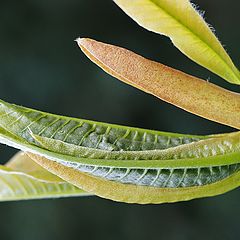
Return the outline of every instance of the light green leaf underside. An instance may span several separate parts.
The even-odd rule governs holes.
[[[79,171],[73,168],[67,167],[62,165],[58,163],[39,156],[38,155],[30,154],[33,159],[48,170],[60,176],[67,181],[72,183],[77,186],[82,187],[85,191],[92,192],[99,196],[117,201],[132,203],[146,204],[151,203],[157,204],[161,203],[165,203],[190,200],[196,198],[213,196],[224,193],[233,189],[239,186],[239,179],[240,173],[239,171],[224,179],[211,184],[209,184],[199,187],[188,187],[166,188],[168,187],[161,188],[150,186],[143,186],[131,184],[125,184],[114,181],[109,181],[103,178],[96,177]]]
[[[1,100],[0,109],[0,142],[7,144],[28,152],[42,156],[61,165],[67,172],[75,171],[74,176],[65,179],[65,172],[56,173],[59,177],[88,192],[112,199],[116,199],[114,194],[120,194],[118,189],[114,188],[113,198],[104,192],[103,182],[109,187],[113,182],[123,190],[136,186],[142,189],[149,188],[159,189],[160,192],[171,189],[180,193],[185,192],[189,188],[209,189],[217,183],[215,194],[222,193],[221,183],[239,173],[240,167],[240,132],[206,136],[196,136],[168,133],[102,123],[54,115],[6,103]],[[80,182],[76,179],[82,176],[93,178],[96,186],[103,186],[94,190],[88,187],[88,181]],[[128,201],[132,202],[137,192],[126,190],[123,195],[127,194]],[[228,189],[234,188],[239,185],[235,181],[233,185],[229,185]],[[194,197],[208,196],[208,192],[203,193]],[[167,202],[168,198],[161,198],[158,202]],[[179,200],[189,199],[189,193]],[[152,202],[150,195],[147,202]],[[54,169],[48,169],[54,173]]]
[[[7,131],[14,135],[19,137],[26,142],[35,143],[32,134],[44,137],[51,138],[79,146],[110,151],[138,151],[156,149],[166,149],[183,144],[199,141],[199,140],[209,138],[204,136],[188,135],[171,133],[135,128],[103,123],[80,119],[60,116],[42,112],[14,105],[0,101],[0,126]]]
[[[130,0],[114,0],[117,5],[140,25],[149,30],[170,37],[170,38],[175,46],[192,60],[203,66],[230,82],[236,84],[240,84],[240,74],[238,69],[234,65],[232,61],[218,40],[204,20],[202,16],[197,12],[188,0]]]
[[[72,185],[73,184],[68,183],[56,176],[52,174],[37,164],[25,154],[19,151],[5,166],[0,165],[0,201],[26,200],[33,199],[54,198],[74,196],[78,196],[91,195],[76,187]]]
[[[32,133],[31,134],[37,143],[43,148],[53,152],[80,158],[100,159],[121,160],[149,160],[165,160],[195,158],[205,158],[218,155],[236,152],[240,151],[240,132],[235,132],[237,133],[233,133],[207,139],[201,140],[187,144],[180,144],[177,146],[170,148],[161,150],[159,149],[139,151],[108,151],[104,150],[85,147],[80,146],[68,143],[63,141],[36,135]]]
[[[121,161],[121,155],[118,156],[115,152],[105,153],[102,150],[100,156],[98,152],[89,150],[83,154],[94,159],[78,159],[81,157],[84,149],[81,147],[68,144],[58,140],[45,138],[38,136],[35,138],[41,146],[51,151],[79,158],[57,161],[65,166],[70,167],[97,177],[102,177],[108,180],[117,181],[123,183],[160,187],[181,187],[200,186],[219,181],[238,171],[240,166],[239,161],[240,135],[238,132],[222,137],[209,139],[164,150],[155,150],[128,152],[120,152],[123,156]],[[99,156],[104,158],[105,159],[98,158]],[[156,159],[151,161],[150,159]]]

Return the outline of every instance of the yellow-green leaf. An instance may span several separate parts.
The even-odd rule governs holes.
[[[157,97],[163,100],[190,112],[208,119],[224,124],[240,129],[240,95],[236,93],[226,90],[208,82],[155,62],[142,57],[128,50],[118,47],[112,45],[106,44],[90,39],[82,38],[84,39],[78,39],[78,43],[84,53],[94,62],[107,72],[122,81]]]
[[[117,5],[140,25],[149,30],[170,37],[170,38],[175,46],[192,60],[205,67],[231,83],[240,84],[240,74],[239,72],[217,38],[213,33],[203,18],[192,5],[189,0],[114,0]]]
[[[237,172],[227,178],[217,182],[200,187],[171,188],[160,188],[148,186],[143,186],[131,184],[124,184],[117,182],[113,181],[109,181],[103,178],[93,176],[90,174],[84,173],[73,168],[64,166],[60,163],[55,162],[48,159],[35,154],[29,153],[29,154],[36,162],[49,171],[59,176],[68,182],[80,187],[86,191],[111,200],[132,203],[146,204],[151,203],[165,203],[190,200],[196,198],[213,196],[221,194],[231,190],[239,186],[239,182],[240,172]]]
[[[23,152],[19,152],[4,166],[0,165],[0,201],[26,200],[31,199],[56,198],[63,197],[76,196],[91,195],[76,187],[71,184],[66,182],[60,178],[44,169],[36,163]]]

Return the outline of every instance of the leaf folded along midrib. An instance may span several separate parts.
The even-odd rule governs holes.
[[[79,163],[84,165],[95,166],[117,167],[128,168],[128,167],[135,168],[155,168],[164,167],[173,168],[178,167],[178,168],[190,166],[188,167],[194,167],[199,168],[197,167],[212,166],[222,166],[228,164],[234,164],[240,162],[240,152],[236,152],[204,158],[186,159],[164,160],[163,161],[155,160],[136,160],[126,161],[114,160],[92,159],[75,157],[57,153],[49,151],[33,145],[29,143],[25,143],[21,142],[21,139],[15,139],[13,138],[5,132],[4,134],[0,134],[0,142],[5,143],[10,146],[20,149],[24,151],[27,151],[44,156],[52,160],[60,162],[63,161],[75,163]]]
[[[206,42],[209,40],[206,38],[201,38],[205,36],[204,35],[202,36],[200,35],[192,29],[187,26],[180,18],[178,18],[170,13],[164,6],[160,5],[155,1],[153,0],[148,0],[157,6],[159,7],[172,18],[181,25],[188,31],[198,38],[209,50],[213,51],[215,55],[219,56],[224,64],[226,64],[229,69],[234,70],[229,65],[233,65],[233,63],[229,56],[226,54],[224,54],[224,57],[227,58],[228,58],[228,64],[224,61],[226,60],[222,57],[222,54],[218,54],[217,50],[215,49],[214,45],[211,45],[211,42]],[[211,31],[214,36],[214,37],[219,43],[220,44],[219,40],[217,38],[212,31]],[[221,45],[221,49],[225,52],[225,50]],[[197,12],[200,18],[202,18],[202,16]],[[204,23],[205,25],[205,22]]]
[[[194,8],[189,1],[183,1],[175,2],[171,0],[170,3],[162,2],[154,0],[138,1],[128,2],[124,0],[115,0],[116,4],[121,8],[141,26],[151,31],[162,34],[169,37],[173,42],[176,47],[191,59],[204,67],[205,67],[212,71],[231,83],[239,84],[240,80],[240,73],[225,50],[218,39],[198,12]],[[169,17],[170,21],[174,22],[186,33],[181,36],[177,36],[166,28],[161,26],[161,22],[153,19],[149,22],[147,13],[150,14],[154,14],[158,15],[157,10],[162,12],[164,15]],[[192,42],[199,42],[202,44],[201,53],[197,48],[200,54],[208,48],[207,52],[212,56],[216,56],[219,62],[214,64],[219,64],[223,67],[219,68],[208,62],[212,60],[210,59],[203,58],[192,53],[193,50],[187,47],[183,42],[187,43],[188,40]],[[179,14],[191,14],[191,24],[189,24],[185,18]],[[171,8],[171,4],[179,5],[179,9],[175,8]],[[192,23],[199,27],[200,31],[192,26]],[[191,40],[187,39],[189,35],[193,39]],[[185,12],[180,8],[184,8]]]
[[[180,19],[173,15],[166,9],[161,5],[160,5],[156,2],[153,0],[148,0],[151,2],[162,9],[162,10],[177,22],[182,26],[188,31],[194,35],[198,39],[211,51],[216,55],[219,56],[224,65],[226,65],[232,72],[233,68],[228,65],[233,65],[232,61],[228,55],[226,54],[223,56],[226,58],[228,58],[228,62],[227,64],[224,58],[223,58],[221,54],[218,54],[214,47],[215,46],[210,46],[212,45],[204,41],[208,39],[203,39],[197,32],[193,31],[194,30],[190,28]],[[219,41],[216,36],[216,39],[219,43]],[[239,74],[235,76],[239,77]],[[225,51],[223,47],[221,48]],[[200,14],[199,17],[201,17]]]
[[[77,186],[82,187],[86,191],[93,192],[97,195],[112,200],[130,203],[147,204],[167,203],[172,202],[185,201],[190,200],[196,198],[213,196],[217,195],[222,194],[235,188],[239,186],[239,180],[240,172],[237,172],[226,178],[215,183],[198,187],[176,188],[160,188],[145,186],[141,186],[130,184],[124,184],[92,176],[78,171],[78,170],[64,166],[56,162],[51,161],[43,157],[38,156],[30,153],[31,158],[32,158],[39,164],[51,172],[60,176],[67,181],[72,183]]]
[[[216,144],[222,147],[211,156],[206,157],[207,149],[202,157],[196,156],[192,158],[184,158],[174,159],[163,158],[162,160],[120,160],[92,158],[84,158],[81,154],[70,156],[68,152],[64,153],[58,153],[58,149],[55,148],[59,140],[45,138],[43,139],[52,141],[51,144],[56,145],[52,148],[46,149],[49,146],[41,146],[41,142],[35,141],[40,139],[32,132],[36,131],[36,119],[40,118],[39,112],[21,107],[15,106],[2,102],[6,108],[0,108],[1,113],[6,115],[1,115],[0,124],[5,127],[0,129],[0,142],[13,146],[22,150],[30,152],[30,155],[35,154],[48,158],[53,162],[60,164],[66,169],[72,168],[76,169],[78,175],[90,174],[97,181],[96,184],[104,180],[107,186],[112,184],[108,182],[113,182],[119,186],[126,185],[127,190],[128,185],[135,186],[139,186],[141,190],[145,187],[160,189],[173,189],[178,192],[186,189],[190,187],[197,187],[201,188],[207,185],[219,184],[238,173],[240,165],[240,155],[238,143],[239,133],[224,134],[201,137],[194,143],[182,145],[183,149],[188,146],[196,150],[199,144],[201,150],[205,142],[208,147],[208,141],[214,143],[216,140]],[[88,183],[80,184],[77,179],[69,182],[75,185],[90,192],[96,193],[87,187]],[[128,193],[128,197],[132,202],[133,196],[136,192]],[[31,113],[30,117],[23,117],[25,112]],[[113,192],[113,199],[115,199],[118,189]],[[64,174],[58,173],[59,177],[65,179]],[[121,179],[119,179],[119,168],[122,172]],[[31,136],[37,139],[26,137],[26,132]],[[169,150],[162,151],[171,151],[175,148],[169,148]],[[88,170],[90,169],[97,169],[93,172]],[[94,151],[90,147],[88,151]],[[146,152],[154,152],[154,150],[150,150]],[[107,196],[106,193],[99,195]],[[116,153],[122,154],[120,150]],[[185,195],[184,199],[190,197]],[[69,122],[67,117],[65,122]],[[16,125],[12,128],[12,123]],[[169,135],[164,132],[164,136]],[[69,143],[62,142],[64,145]],[[97,189],[96,194],[100,193]],[[175,136],[173,133],[169,136]],[[42,115],[46,116],[47,112]],[[57,127],[58,131],[62,130]],[[177,135],[182,137],[185,135]],[[153,198],[150,202],[154,202]],[[141,202],[146,200],[138,200]],[[155,150],[160,152],[162,150]],[[23,128],[25,133],[23,134]]]
[[[75,157],[95,159],[112,160],[142,160],[169,160],[173,160],[191,158],[205,158],[213,156],[227,154],[240,151],[240,132],[236,132],[217,137],[190,143],[180,145],[166,149],[161,150],[157,149],[153,150],[135,151],[109,151],[92,148],[83,147],[58,140],[44,137],[38,136],[32,133],[33,137],[40,147],[58,153]]]

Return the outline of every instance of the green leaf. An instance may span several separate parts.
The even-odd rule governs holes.
[[[112,200],[139,203],[158,203],[188,200],[193,198],[216,195],[232,189],[239,186],[240,154],[240,133],[212,135],[204,137],[160,132],[101,123],[59,116],[9,104],[1,101],[0,110],[1,117],[0,122],[0,141],[7,144],[28,152],[28,155],[44,168],[68,182],[86,191]]]
[[[66,151],[70,144],[66,147],[64,142],[58,140],[39,137],[37,139],[49,150],[53,152],[64,154],[63,161],[58,156],[55,160],[68,167],[75,168],[82,172],[88,173],[97,177],[101,177],[109,180],[138,185],[147,185],[161,187],[179,187],[200,186],[212,183],[227,177],[235,172],[239,170],[240,142],[240,132],[217,138],[212,138],[194,143],[179,146],[164,150],[159,150],[137,151],[133,152],[129,151],[112,154],[106,154],[103,159],[95,158],[99,155],[96,152],[92,155],[87,157],[92,157],[92,159],[81,159],[82,148],[80,148],[80,157],[77,151],[77,145],[74,152],[70,152]],[[73,156],[73,158],[68,158],[65,156]],[[123,158],[120,157],[123,153]]]
[[[166,203],[190,200],[196,198],[213,196],[227,192],[239,186],[240,171],[234,171],[235,166],[228,167],[234,172],[227,177],[213,183],[200,186],[186,187],[158,187],[137,185],[126,183],[122,183],[115,181],[110,181],[103,178],[93,176],[93,175],[84,173],[74,168],[65,166],[60,163],[52,161],[38,155],[30,154],[31,157],[42,166],[48,170],[60,176],[67,181],[72,183],[77,186],[81,187],[86,191],[91,192],[99,196],[116,201],[145,204],[152,203]],[[203,172],[209,179],[210,172],[215,170],[210,168],[208,173],[204,171],[200,170],[199,175]],[[227,166],[223,171],[229,171]],[[175,178],[179,182],[182,178]],[[191,177],[189,181],[194,181]],[[213,173],[217,175],[217,172]],[[164,178],[168,180],[168,177]]]
[[[231,83],[240,84],[240,74],[238,70],[234,65],[232,61],[224,49],[219,41],[201,16],[192,5],[189,0],[175,1],[177,0],[135,0],[131,1],[127,0],[114,0],[117,5],[140,25],[149,30],[169,37],[177,48],[194,61],[215,73]]]
[[[66,182],[55,175],[52,174],[37,164],[30,158],[26,154],[19,152],[4,166],[0,165],[0,201],[26,200],[33,199],[54,198],[76,196],[85,196],[90,195],[82,190]]]
[[[123,160],[156,160],[173,159],[196,158],[206,158],[212,156],[230,153],[234,151],[240,151],[240,131],[235,133],[228,134],[217,136],[213,136],[208,139],[202,140],[197,141],[190,144],[181,144],[180,139],[177,143],[179,144],[177,146],[162,150],[162,149],[147,150],[137,151],[108,151],[104,150],[85,147],[68,143],[63,141],[45,137],[39,136],[32,133],[33,137],[40,147],[48,150],[53,152],[80,158],[100,159]]]
[[[179,145],[193,142],[207,138],[203,136],[189,135],[170,133],[136,128],[103,123],[92,121],[61,116],[51,114],[38,111],[32,109],[26,108],[0,101],[0,126],[16,138],[20,138],[23,143],[30,143],[34,145],[35,141],[32,134],[49,138],[53,138],[59,140],[64,141],[68,143],[90,148],[94,148],[111,151],[129,150],[134,151],[139,150],[162,149],[167,149]]]
[[[91,39],[83,38],[77,40],[79,45],[84,53],[94,62],[105,71],[122,81],[157,97],[163,100],[179,107],[187,111],[208,119],[240,129],[240,95],[236,93],[226,90],[203,80],[184,73],[147,59],[140,56],[128,50],[108,44],[102,43]]]

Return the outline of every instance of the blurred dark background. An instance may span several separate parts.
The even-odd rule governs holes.
[[[83,118],[145,128],[184,133],[205,134],[229,132],[234,129],[208,121],[179,109],[120,82],[109,76],[88,60],[78,48],[74,40],[79,36],[92,38],[128,48],[146,57],[203,78],[232,90],[239,91],[239,87],[232,86],[191,61],[177,50],[167,38],[144,30],[128,17],[110,0],[101,1],[91,0],[16,0],[0,1],[0,97],[6,101],[54,113]],[[114,239],[168,239],[172,240],[191,239],[239,239],[238,216],[240,212],[239,202],[240,196],[239,190],[235,190],[224,195],[174,204],[154,205],[128,205],[94,197],[0,203],[0,240],[22,240],[103,239],[107,240]],[[205,18],[215,29],[219,37],[234,61],[238,64],[240,33],[238,26],[240,1],[234,0],[230,1],[220,0],[216,1],[196,0],[200,8],[206,10]],[[15,150],[1,145],[1,162],[3,163],[11,157]]]

